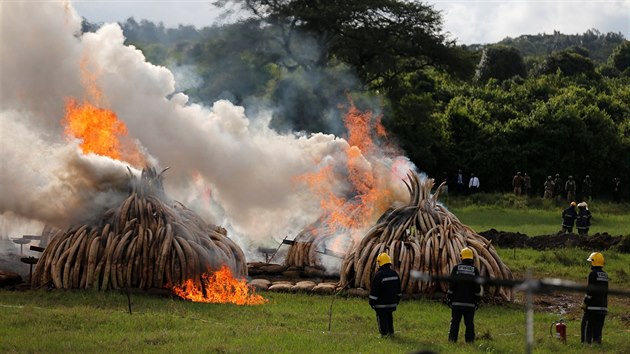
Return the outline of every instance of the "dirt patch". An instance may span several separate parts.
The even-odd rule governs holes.
[[[613,236],[607,233],[598,233],[588,236],[582,236],[572,233],[564,233],[560,232],[556,234],[543,235],[528,237],[527,235],[515,232],[498,231],[493,229],[479,233],[498,247],[511,248],[532,248],[537,250],[554,249],[568,247],[576,247],[591,250],[607,250],[621,242],[623,236]]]

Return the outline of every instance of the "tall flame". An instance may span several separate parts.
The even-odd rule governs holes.
[[[110,157],[117,160],[121,160],[120,145],[120,136],[127,136],[127,129],[124,123],[119,121],[115,113],[111,111],[93,106],[87,101],[82,104],[77,103],[76,99],[70,98],[66,100],[66,114],[62,122],[65,127],[65,134],[71,136],[75,137],[81,140],[80,147],[85,154],[92,153]]]
[[[347,175],[342,176],[334,172],[331,165],[324,166],[315,172],[299,176],[297,180],[305,182],[320,198],[320,205],[324,214],[328,215],[328,224],[335,229],[359,229],[371,222],[374,215],[380,215],[391,202],[393,195],[391,191],[379,184],[377,171],[384,168],[376,158],[377,148],[375,138],[386,137],[386,132],[382,125],[380,116],[374,117],[371,111],[361,112],[350,99],[350,106],[344,118],[344,122],[348,132],[348,146],[345,151],[347,163],[345,172]],[[348,201],[346,197],[337,195],[341,192],[335,190],[334,181],[343,178],[348,179],[352,186],[352,200]]]
[[[268,300],[259,295],[255,294],[254,290],[247,285],[245,280],[241,280],[234,278],[229,267],[223,265],[221,269],[212,273],[202,273],[202,279],[203,289],[198,289],[192,279],[187,280],[180,286],[174,286],[172,290],[176,295],[184,299],[195,302],[216,303],[231,303],[239,305],[255,305],[267,303]]]
[[[124,160],[135,165],[140,166],[145,164],[145,159],[136,146],[125,138],[128,134],[127,128],[124,122],[119,120],[115,112],[102,108],[103,95],[96,83],[98,75],[89,71],[87,67],[88,62],[84,56],[81,65],[82,81],[86,91],[86,97],[81,104],[74,98],[67,98],[65,104],[65,115],[61,122],[64,127],[64,134],[81,140],[80,147],[83,153],[87,154],[92,153],[118,160]],[[97,102],[93,105],[90,101]]]

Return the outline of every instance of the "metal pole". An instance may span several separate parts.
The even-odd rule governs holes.
[[[531,272],[529,270],[527,273],[528,284],[526,287],[526,353],[531,354],[533,351],[534,333],[534,323],[533,300],[533,285],[530,280],[531,276]]]
[[[290,235],[286,235],[288,236],[285,236],[283,240],[282,240],[277,248],[273,254],[267,260],[267,256],[265,257],[266,259],[266,264],[270,264],[269,263],[274,257],[278,251],[280,247],[284,244],[284,242],[288,237]]]

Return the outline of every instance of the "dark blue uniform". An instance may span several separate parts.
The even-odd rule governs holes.
[[[584,313],[581,325],[581,342],[589,343],[593,342],[601,344],[602,335],[602,331],[607,310],[608,275],[604,272],[602,267],[592,267],[588,279],[588,289],[584,301]]]
[[[391,264],[385,264],[378,269],[371,282],[371,289],[369,297],[369,304],[375,310],[380,334],[384,336],[394,335],[393,317],[393,313],[396,309],[401,297],[401,284],[399,276],[397,272],[391,268]]]
[[[577,217],[577,213],[574,206],[570,206],[563,210],[562,215],[563,222],[562,225],[562,231],[571,233],[573,229],[574,224]]]
[[[576,222],[576,227],[579,234],[584,236],[588,235],[589,227],[590,229],[592,215],[590,211],[584,207],[578,207],[578,212]]]
[[[462,317],[464,318],[464,323],[466,327],[465,338],[465,342],[473,342],[475,338],[474,321],[474,317],[475,311],[479,304],[481,297],[481,288],[479,284],[471,281],[459,281],[455,279],[450,281],[447,296],[447,301],[452,310],[452,316],[449,333],[449,341],[456,342],[458,337],[459,328]],[[456,278],[473,278],[479,276],[479,270],[475,267],[472,259],[467,259],[452,268],[451,277]]]

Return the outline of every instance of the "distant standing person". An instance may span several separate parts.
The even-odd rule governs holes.
[[[381,253],[377,258],[377,263],[379,267],[372,280],[369,301],[370,306],[375,310],[376,314],[379,331],[382,337],[394,336],[393,313],[396,310],[401,298],[401,285],[399,275],[392,267],[392,263],[391,259],[387,253]]]
[[[463,316],[466,329],[465,334],[465,341],[469,343],[473,342],[475,338],[474,319],[475,312],[481,300],[481,288],[480,284],[469,280],[479,276],[479,271],[474,264],[474,253],[470,248],[466,247],[460,251],[461,262],[452,268],[450,275],[452,279],[449,283],[449,288],[447,294],[447,303],[452,311],[452,315],[449,332],[449,341],[453,342],[457,342],[460,323]]]
[[[607,311],[607,296],[609,279],[607,274],[603,269],[605,261],[603,254],[594,251],[586,260],[591,263],[591,271],[588,277],[588,283],[586,295],[583,302],[582,308],[584,312],[581,324],[581,342],[589,344],[593,342],[597,344],[601,344],[603,327]]]
[[[528,197],[532,196],[531,195],[531,189],[532,187],[531,182],[531,178],[526,171],[524,174],[524,185],[523,183],[524,190],[524,194]]]
[[[568,176],[568,178],[565,184],[565,190],[567,198],[567,201],[570,202],[575,201],[576,195],[575,196],[576,190],[576,184],[572,176]]]
[[[592,182],[590,178],[590,175],[586,175],[583,181],[582,190],[582,195],[583,199],[589,202],[591,201],[592,191]]]
[[[621,200],[621,181],[619,177],[615,177],[613,180],[613,198],[615,202],[619,203]]]
[[[459,169],[455,179],[456,183],[456,193],[460,195],[463,194],[464,194],[465,188],[464,189],[465,185],[464,180],[463,173],[461,169]]]
[[[547,179],[544,184],[544,193],[543,198],[545,199],[549,199],[553,198],[554,189],[555,189],[554,183],[551,176],[548,176]]]
[[[578,209],[576,223],[576,227],[579,235],[587,236],[590,228],[592,215],[590,211],[588,210],[588,206],[586,202],[582,202],[577,205]]]
[[[522,195],[522,191],[524,180],[522,176],[521,177],[521,172],[517,172],[517,174],[513,177],[512,184],[514,194],[518,196]]]
[[[469,180],[469,189],[470,193],[474,193],[477,191],[478,191],[480,184],[478,177],[475,176],[474,173],[471,173],[471,176]]]
[[[442,175],[442,179],[440,183],[441,184],[443,184],[441,194],[443,197],[448,198],[449,189],[448,188],[448,176],[446,172],[443,172]]]
[[[554,183],[554,197],[555,197],[557,201],[561,201],[561,198],[564,193],[563,194],[564,185],[563,180],[560,176],[560,174],[556,174],[555,176]]]
[[[575,202],[571,202],[569,206],[563,210],[562,215],[563,222],[562,223],[562,232],[567,233],[572,233],[573,227],[575,223],[575,221],[577,217],[577,213],[575,209],[576,204]]]

